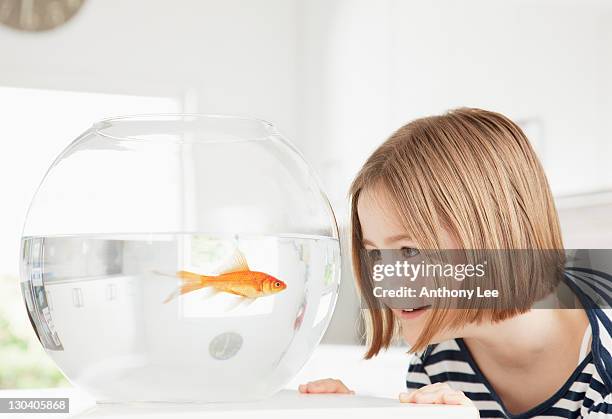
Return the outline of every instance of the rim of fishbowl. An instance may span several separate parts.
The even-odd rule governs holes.
[[[122,115],[109,117],[99,120],[92,125],[91,130],[103,137],[119,141],[152,141],[150,139],[126,136],[121,136],[109,134],[102,131],[104,129],[109,127],[103,124],[111,124],[115,122],[145,120],[149,119],[150,121],[163,122],[165,118],[177,118],[175,122],[180,122],[179,118],[187,118],[208,119],[212,120],[217,119],[237,120],[253,122],[259,124],[263,129],[267,131],[267,135],[241,138],[240,141],[260,141],[267,140],[273,137],[279,137],[284,139],[274,124],[261,118],[249,116],[230,114],[185,113],[177,112],[179,113],[153,113]]]

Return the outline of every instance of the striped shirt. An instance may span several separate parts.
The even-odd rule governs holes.
[[[565,280],[580,300],[588,316],[592,337],[590,349],[566,382],[557,392],[544,402],[522,414],[513,415],[509,413],[492,387],[480,370],[462,339],[455,339],[432,345],[412,358],[407,375],[406,384],[409,390],[439,382],[447,383],[453,388],[461,391],[474,402],[480,413],[481,418],[503,418],[522,419],[538,417],[555,418],[612,418],[612,312],[610,308],[612,301],[612,276],[588,269],[578,268],[567,268],[565,276]]]

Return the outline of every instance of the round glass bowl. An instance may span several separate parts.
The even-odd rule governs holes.
[[[236,401],[260,399],[271,395],[287,384],[305,363],[325,331],[334,309],[340,279],[340,255],[338,232],[332,209],[302,157],[268,122],[248,118],[195,115],[162,115],[115,118],[99,122],[69,145],[49,168],[30,206],[23,234],[21,257],[21,285],[31,322],[43,346],[69,379],[102,402],[153,401],[182,402]]]

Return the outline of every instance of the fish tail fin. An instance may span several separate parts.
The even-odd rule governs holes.
[[[181,286],[174,292],[164,300],[164,304],[165,304],[176,298],[181,295],[203,288],[209,285],[208,282],[209,276],[202,275],[187,271],[180,271],[175,275],[182,280]]]
[[[185,271],[181,270],[176,273],[176,276],[180,278],[185,283],[203,282],[203,281],[206,277],[206,276],[194,273],[189,271]]]

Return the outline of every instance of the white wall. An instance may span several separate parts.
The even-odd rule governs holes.
[[[295,5],[293,0],[184,0],[176,3],[159,0],[89,0],[72,20],[57,30],[41,33],[23,33],[0,26],[0,85],[28,87],[46,87],[64,89],[152,95],[189,95],[191,111],[246,114],[271,119],[288,132],[294,134],[295,60]]]
[[[532,140],[540,152],[555,194],[562,195],[612,188],[612,174],[607,168],[612,152],[612,66],[612,3],[601,0],[469,0],[459,2],[452,0],[407,1],[403,0],[335,0],[332,7],[329,2],[311,1],[301,7],[309,10],[301,32],[306,44],[320,46],[317,57],[322,61],[308,73],[311,78],[306,80],[311,91],[324,90],[324,94],[298,108],[301,125],[321,127],[313,137],[329,143],[330,154],[321,159],[321,167],[333,167],[333,193],[340,195],[363,160],[389,133],[411,119],[440,112],[459,106],[475,106],[499,111],[518,121],[527,120],[534,127]],[[327,34],[326,42],[319,39],[321,32]]]
[[[392,66],[395,73],[391,100],[394,105],[392,119],[396,125],[409,118],[457,106],[476,106],[498,110],[514,119],[538,119],[543,123],[543,137],[533,139],[542,151],[542,155],[553,190],[558,194],[592,191],[612,187],[612,175],[607,168],[612,151],[612,103],[609,96],[612,91],[612,3],[600,1],[524,1],[480,0],[465,2],[436,0],[431,2],[414,2],[395,1],[391,20],[396,39]]]

